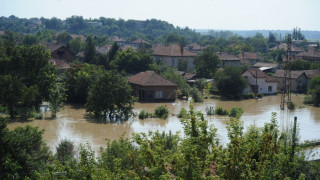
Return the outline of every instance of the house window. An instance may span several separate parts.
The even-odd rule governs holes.
[[[156,98],[163,98],[163,91],[156,91]]]
[[[272,86],[268,86],[268,92],[272,92]]]

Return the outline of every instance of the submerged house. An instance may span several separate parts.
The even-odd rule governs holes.
[[[241,75],[244,77],[245,77],[248,83],[249,87],[245,89],[243,93],[256,92],[262,94],[276,94],[277,92],[277,90],[278,80],[274,78],[267,75],[259,69],[248,69]]]
[[[174,101],[176,97],[176,93],[177,85],[166,79],[161,76],[160,75],[153,71],[144,71],[146,72],[141,72],[135,75],[128,79],[129,82],[133,90],[133,94],[134,96],[139,98],[139,101],[144,102],[153,102],[170,101]]]
[[[291,71],[291,73],[287,75],[287,80],[285,84],[287,87],[290,83],[291,91],[296,92],[305,92],[307,89],[308,78],[305,72],[303,71]],[[281,91],[284,87],[285,71],[283,70],[277,70],[274,76],[279,81],[278,88]]]

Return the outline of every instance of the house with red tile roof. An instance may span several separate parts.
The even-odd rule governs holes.
[[[255,64],[254,63],[253,67],[258,68],[264,72],[271,72],[275,73],[277,70],[282,69],[282,66],[278,63],[273,63],[263,62],[259,62]]]
[[[111,36],[109,39],[110,42],[115,42],[120,46],[124,46],[125,44],[125,40],[117,36]]]
[[[65,46],[61,44],[55,44],[43,43],[39,43],[41,44],[50,52],[51,56],[51,57],[49,61],[56,65],[57,68],[61,70],[65,70],[70,68],[70,64],[74,61],[75,56],[73,52],[71,51]]]
[[[243,93],[246,94],[250,92],[256,92],[262,94],[276,94],[277,92],[278,80],[274,78],[267,75],[259,69],[248,69],[241,75],[246,78],[247,81],[249,86],[245,89]]]
[[[219,54],[218,52],[218,56],[221,61],[220,67],[231,66],[240,66],[241,64],[241,59],[238,57],[234,55],[224,52],[220,52]]]
[[[167,46],[160,46],[162,45],[157,46],[152,50],[154,50],[152,54],[155,60],[160,60],[164,63],[169,66],[171,66],[176,69],[178,69],[178,63],[180,59],[183,60],[187,60],[188,64],[188,68],[191,73],[194,69],[193,59],[198,55],[194,53],[187,50],[182,46],[175,44],[171,44]]]
[[[320,62],[320,52],[316,50],[316,48],[312,46],[309,46],[307,52],[302,52],[296,55],[295,55],[294,59],[299,59],[311,62]]]
[[[133,95],[138,98],[139,98],[139,101],[144,102],[153,102],[170,101],[174,101],[176,98],[176,93],[177,85],[166,79],[161,76],[155,72],[153,71],[144,71],[146,72],[141,72],[129,78],[128,80],[133,90]]]
[[[282,43],[282,44],[276,46],[269,49],[269,51],[275,50],[282,49],[285,51],[287,51],[287,49],[288,45],[286,43]],[[291,55],[295,55],[300,53],[304,51],[305,50],[301,50],[303,49],[297,47],[293,45],[291,45]]]
[[[243,52],[239,54],[238,53],[238,57],[243,61],[247,61],[251,64],[254,64],[262,60],[263,59],[258,53],[250,52]]]
[[[210,46],[202,46],[196,43],[192,43],[187,45],[186,46],[185,48],[189,51],[195,53],[200,53],[205,49],[209,47]]]
[[[131,43],[134,47],[139,48],[139,47],[147,44],[151,44],[150,43],[141,38],[139,38],[135,40]]]

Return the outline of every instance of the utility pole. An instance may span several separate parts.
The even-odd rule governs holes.
[[[287,52],[286,59],[284,66],[284,74],[283,87],[281,92],[281,96],[280,109],[283,110],[284,110],[284,106],[286,102],[288,108],[288,104],[291,103],[291,70],[290,68],[292,52],[291,51],[291,45],[292,43],[291,38],[291,34],[288,34]]]

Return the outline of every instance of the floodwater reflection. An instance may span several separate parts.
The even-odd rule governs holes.
[[[169,108],[170,115],[167,120],[153,118],[142,120],[137,118],[128,120],[121,123],[107,123],[103,121],[88,119],[85,115],[85,110],[82,106],[68,105],[58,114],[56,120],[36,120],[26,123],[15,122],[8,125],[9,128],[12,129],[18,126],[27,126],[25,125],[38,126],[40,130],[45,128],[44,139],[54,152],[57,144],[63,139],[68,139],[72,141],[77,145],[84,143],[89,142],[97,152],[101,146],[106,146],[106,139],[115,140],[122,136],[129,137],[133,132],[164,131],[168,132],[171,131],[174,133],[180,131],[183,136],[183,128],[179,120],[176,116],[183,107],[188,110],[190,102],[177,100],[175,103],[135,103],[134,112],[138,113],[143,109],[149,112],[153,112],[156,107],[161,105],[165,105]],[[300,141],[318,139],[320,132],[320,109],[312,106],[305,106],[301,109],[303,99],[303,95],[292,95],[292,100],[296,105],[297,109],[293,111],[280,111],[280,95],[275,96],[267,96],[257,100],[252,99],[248,100],[234,101],[222,101],[215,99],[207,99],[202,103],[194,103],[194,107],[196,111],[200,111],[205,114],[206,107],[211,107],[221,106],[229,110],[233,107],[241,107],[244,111],[241,120],[243,120],[246,129],[251,125],[256,125],[261,127],[266,123],[270,121],[273,112],[277,113],[276,117],[280,128],[284,130],[290,127],[295,116],[297,116],[300,130]],[[222,145],[228,142],[227,138],[226,123],[230,117],[213,115],[215,116],[205,116],[209,123],[212,124],[218,129],[218,137]]]

